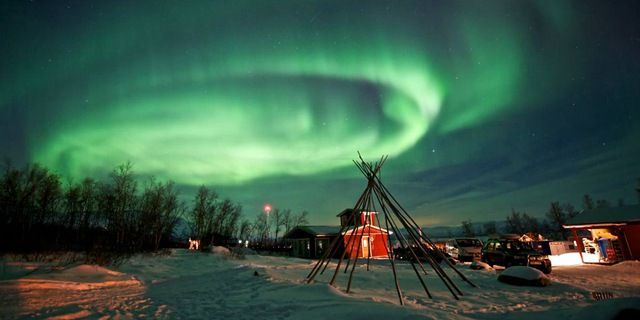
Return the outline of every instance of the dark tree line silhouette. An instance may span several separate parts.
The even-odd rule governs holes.
[[[201,186],[195,195],[193,207],[189,214],[190,237],[201,240],[201,245],[204,246],[226,244],[236,233],[238,227],[238,223],[242,212],[242,207],[228,199],[220,200],[216,192],[211,190],[205,186]]]
[[[7,252],[22,253],[52,251],[117,252],[126,253],[157,250],[164,247],[178,245],[177,238],[183,236],[201,240],[201,248],[213,245],[226,245],[249,240],[252,246],[263,248],[276,247],[280,236],[294,227],[308,222],[308,213],[293,214],[290,209],[275,209],[268,215],[260,212],[253,221],[242,219],[242,207],[229,199],[221,199],[215,191],[203,185],[199,188],[190,204],[180,200],[180,195],[173,181],[162,182],[150,177],[140,184],[134,174],[131,162],[119,165],[102,181],[86,178],[78,182],[63,183],[61,176],[38,164],[29,164],[18,169],[5,160],[0,178],[0,253]],[[187,234],[176,235],[177,227],[182,218],[188,226]]]
[[[539,219],[524,212],[518,211],[512,208],[511,214],[506,217],[506,225],[500,230],[494,220],[483,224],[481,229],[474,230],[471,220],[466,220],[461,222],[461,234],[467,237],[473,237],[481,234],[490,235],[502,232],[504,233],[521,234],[529,233],[542,234],[549,238],[559,240],[567,238],[568,234],[562,225],[580,213],[570,203],[562,204],[557,201],[551,203],[543,219]],[[600,200],[594,201],[590,195],[585,194],[582,199],[582,208],[585,210],[611,206],[610,202],[606,200]],[[618,206],[624,206],[624,202],[619,199]]]
[[[63,184],[61,176],[38,164],[30,164],[18,169],[6,161],[0,180],[0,251],[5,252],[26,252],[52,250],[63,250],[90,251],[99,250],[129,252],[149,250],[156,250],[169,241],[177,221],[183,214],[185,207],[178,199],[178,193],[173,182],[159,182],[152,178],[139,191],[139,184],[134,178],[131,164],[127,163],[116,167],[104,183],[87,177],[81,181]]]

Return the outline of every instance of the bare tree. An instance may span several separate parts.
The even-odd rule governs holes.
[[[483,227],[484,231],[484,234],[487,235],[496,234],[497,232],[496,222],[494,221],[489,221],[491,222],[484,223]]]
[[[116,167],[111,174],[111,178],[113,186],[113,206],[108,218],[109,224],[109,228],[115,232],[115,245],[122,248],[131,245],[126,237],[137,227],[136,224],[137,200],[136,195],[137,187],[137,183],[134,178],[131,161]]]
[[[561,205],[557,202],[552,202],[548,211],[546,214],[547,219],[549,222],[549,226],[552,232],[559,238],[566,238],[564,227],[563,226],[568,220],[577,215],[577,213],[572,205],[569,204]]]
[[[466,220],[461,222],[461,227],[463,236],[468,237],[475,237],[475,233],[473,229],[473,226],[471,220]]]
[[[197,239],[202,239],[208,236],[212,236],[213,223],[213,219],[216,213],[215,202],[217,198],[217,194],[213,193],[205,186],[200,186],[194,199],[194,204],[190,216],[190,220],[191,236]]]
[[[238,238],[245,241],[251,238],[252,236],[253,229],[250,221],[246,220],[243,220],[240,225],[238,229]]]
[[[507,221],[506,230],[509,233],[513,233],[520,234],[524,233],[523,221],[522,220],[521,213],[512,208],[512,212],[510,216],[507,216],[506,223]]]
[[[226,238],[231,238],[235,234],[238,227],[238,223],[241,217],[242,213],[242,206],[234,203],[229,200],[232,205],[229,208],[229,212],[226,216],[226,218],[223,223],[222,235]]]
[[[308,213],[307,211],[303,211],[298,215],[294,216],[293,221],[292,227],[296,227],[302,225],[308,224]]]
[[[272,225],[275,235],[275,242],[278,243],[278,236],[283,226],[285,230],[285,233],[289,231],[286,228],[286,223],[290,216],[290,209],[279,210],[281,209],[274,209],[270,215],[270,221]]]
[[[76,228],[77,220],[81,213],[82,207],[81,201],[82,191],[82,184],[70,184],[67,188],[64,193],[63,200],[63,221],[60,223],[65,226],[65,228],[71,231]]]
[[[292,228],[293,220],[291,212],[291,210],[287,209],[283,211],[282,216],[282,222],[284,226],[284,232],[285,234],[289,232]]]
[[[80,208],[79,208],[81,216],[80,229],[80,237],[85,238],[90,228],[100,224],[100,218],[96,213],[98,205],[98,186],[97,182],[90,178],[84,178],[80,187]]]
[[[531,216],[526,213],[522,213],[522,224],[524,233],[533,232],[531,233],[536,233],[536,234],[540,232],[540,227],[537,218]]]
[[[259,243],[264,246],[267,242],[270,236],[270,227],[268,222],[268,218],[267,214],[263,213],[259,213],[254,220],[253,229],[257,238]]]
[[[138,240],[140,246],[147,246],[157,250],[163,237],[168,237],[173,229],[183,211],[183,206],[178,200],[178,194],[174,187],[174,182],[169,182],[163,183],[157,182],[152,178],[146,187],[141,198],[141,218],[139,222]]]
[[[592,198],[589,194],[585,194],[583,197],[583,209],[586,210],[590,210],[595,208],[594,202]]]
[[[609,201],[605,199],[601,199],[596,201],[596,207],[599,208],[607,208],[611,207],[611,205]]]

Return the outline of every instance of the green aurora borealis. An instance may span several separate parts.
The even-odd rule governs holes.
[[[559,1],[462,1],[458,2],[404,1],[225,1],[138,1],[134,3],[75,1],[66,4],[36,3],[10,2],[2,5],[2,28],[10,31],[3,41],[0,111],[6,120],[0,123],[5,139],[0,142],[8,155],[23,161],[40,162],[73,179],[105,173],[119,163],[131,160],[137,174],[172,180],[188,189],[206,183],[240,200],[250,211],[266,200],[313,212],[312,222],[331,223],[331,215],[356,198],[361,183],[351,163],[358,150],[372,159],[386,153],[392,156],[389,170],[407,201],[427,221],[436,221],[427,217],[441,210],[453,213],[451,222],[481,207],[488,212],[492,201],[476,205],[467,198],[455,206],[448,205],[458,197],[498,183],[500,194],[539,184],[540,180],[485,177],[480,184],[455,195],[455,189],[469,180],[440,178],[436,170],[462,166],[470,181],[486,173],[484,168],[470,169],[477,163],[503,163],[491,158],[509,158],[499,169],[513,175],[531,163],[552,162],[553,157],[531,158],[542,145],[519,146],[517,130],[545,132],[546,120],[528,122],[522,119],[538,119],[585,88],[570,81],[577,74],[589,77],[597,49],[575,49],[591,41],[583,26],[591,18],[578,3]],[[623,128],[594,132],[566,143],[588,154],[593,151],[585,146],[614,138],[624,154],[638,149],[629,144],[637,134],[629,104],[622,104],[614,119]],[[526,199],[524,207],[545,206],[549,200],[544,195]],[[424,192],[435,189],[451,191],[432,199]],[[574,192],[610,196],[586,186]],[[454,186],[435,185],[428,179],[448,181]],[[591,117],[574,129],[592,126]],[[553,137],[547,136],[550,149],[556,148]],[[593,61],[575,59],[579,52]],[[624,91],[621,98],[632,100],[631,93]],[[583,177],[589,173],[576,171],[572,177]],[[573,201],[574,193],[559,201]],[[506,203],[499,203],[494,210],[503,210]],[[585,113],[599,106],[584,106]]]

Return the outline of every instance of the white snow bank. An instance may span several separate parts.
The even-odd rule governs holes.
[[[498,279],[499,281],[511,284],[518,285],[545,286],[549,285],[551,281],[544,273],[536,269],[526,266],[513,266],[506,269],[499,275]]]
[[[140,282],[132,276],[115,271],[96,265],[79,265],[74,267],[43,273],[34,273],[16,280],[22,288],[43,289],[85,290],[96,289],[94,288],[105,287],[140,285]]]
[[[231,254],[230,253],[230,250],[227,248],[223,246],[213,246],[211,250],[212,253],[227,255]]]
[[[358,260],[350,292],[345,292],[349,280],[342,264],[334,287],[328,286],[338,262],[333,260],[324,274],[319,274],[311,285],[304,280],[317,261],[285,257],[252,255],[242,259],[228,259],[218,254],[206,254],[180,249],[169,255],[135,255],[114,269],[82,265],[60,271],[34,273],[19,280],[0,280],[0,319],[57,317],[62,318],[157,318],[276,319],[375,319],[382,318],[405,319],[531,319],[610,319],[622,309],[640,305],[640,262],[627,262],[612,266],[592,265],[567,266],[556,269],[549,276],[555,284],[545,288],[508,286],[496,280],[496,272],[479,272],[462,265],[457,269],[478,287],[469,286],[447,267],[446,272],[464,293],[460,300],[455,300],[444,283],[428,266],[424,279],[434,299],[427,297],[410,263],[398,260],[395,265],[405,304],[399,305],[390,262],[372,260],[368,268],[365,261]],[[110,282],[82,282],[83,281],[130,279],[141,280],[137,285],[105,285]],[[597,302],[592,296],[593,291],[611,292],[614,299]],[[597,314],[605,317],[588,317],[578,312],[584,308],[586,315]],[[77,290],[81,286],[93,288],[89,290]],[[54,278],[73,282],[45,280]],[[502,272],[508,274],[519,268],[513,269]],[[68,290],[73,283],[76,290]]]
[[[567,253],[560,255],[550,255],[549,258],[553,267],[562,266],[568,266],[581,265],[583,264],[580,255],[580,253],[576,252],[570,252],[572,253]]]
[[[514,277],[526,280],[536,280],[545,277],[544,273],[536,269],[530,267],[524,266],[513,266],[504,270],[501,275]]]
[[[575,314],[570,317],[570,319],[640,319],[640,298],[620,298],[616,299],[613,299],[598,301],[592,305],[581,309]]]
[[[612,269],[618,272],[630,272],[640,270],[640,261],[624,261],[610,266],[610,269]]]
[[[491,266],[484,262],[480,261],[474,261],[470,264],[470,268],[476,270],[481,270],[479,269],[488,270],[493,270],[493,268]]]

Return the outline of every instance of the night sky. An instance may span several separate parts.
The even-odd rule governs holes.
[[[130,159],[137,174],[175,181],[189,198],[202,183],[241,203],[248,218],[256,215],[264,203],[296,211],[309,210],[312,224],[338,224],[334,214],[354,204],[366,183],[351,161],[359,150],[368,160],[391,155],[382,172],[383,181],[421,224],[457,224],[466,218],[478,222],[504,218],[513,208],[541,217],[551,201],[571,202],[579,208],[583,193],[615,203],[622,197],[627,204],[637,203],[634,188],[640,172],[640,4],[634,1],[269,1],[233,1],[3,1],[0,7],[0,155],[18,164],[38,162],[75,181],[85,176],[104,177],[113,167]]]

